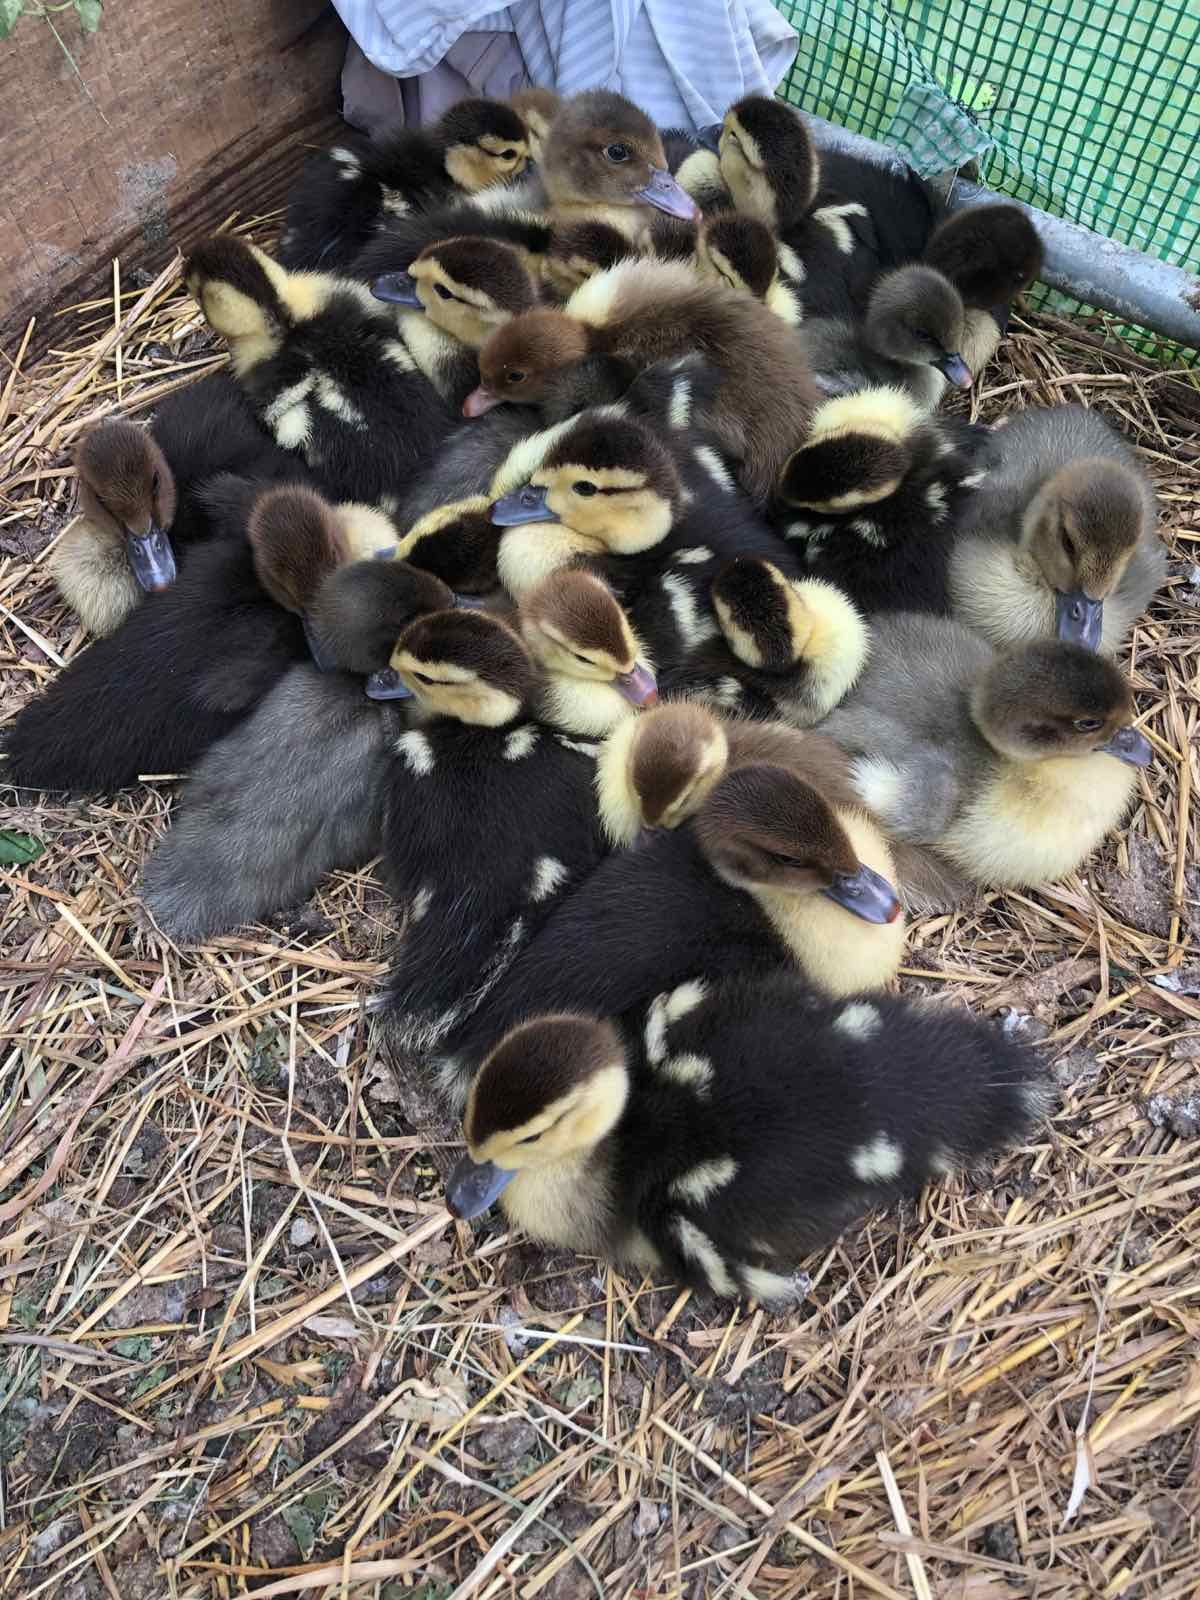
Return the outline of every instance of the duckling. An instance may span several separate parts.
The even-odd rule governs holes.
[[[886,867],[888,850],[862,812],[836,815],[826,800],[795,773],[781,766],[745,765],[723,773],[684,827],[652,834],[640,847],[611,854],[558,906],[475,1016],[446,1034],[438,1063],[439,1082],[450,1103],[461,1107],[471,1077],[483,1055],[511,1025],[545,1011],[580,1010],[617,1017],[648,1005],[657,993],[683,982],[794,965],[841,993],[888,981],[898,966],[903,939],[900,902],[888,878],[860,857],[860,847]],[[839,934],[838,948],[851,965],[844,971],[831,970],[827,946],[831,916],[863,935],[858,942]]]
[[[1098,413],[1074,405],[1024,411],[1008,419],[992,435],[988,473],[959,518],[960,533],[951,555],[949,580],[953,614],[999,646],[1050,634],[1111,655],[1120,647],[1166,577],[1166,554],[1156,532],[1157,507],[1153,487],[1131,448]]]
[[[389,285],[397,279],[403,287],[403,276],[422,252],[452,239],[476,240],[478,249],[486,261],[488,244],[496,243],[516,252],[528,276],[538,283],[554,229],[548,214],[516,204],[514,196],[504,205],[487,204],[491,190],[473,198],[399,217],[392,217],[372,235],[347,270],[350,277],[370,285],[379,284],[386,299]],[[483,263],[476,264],[471,276],[486,294],[493,292]]]
[[[543,159],[545,144],[551,126],[562,105],[562,99],[552,88],[531,86],[509,96],[507,103],[521,119],[525,127],[530,161],[539,165]]]
[[[405,1047],[426,1049],[481,1002],[558,900],[587,874],[604,851],[592,790],[594,763],[591,747],[560,735],[538,715],[542,676],[520,637],[502,621],[477,610],[436,612],[409,625],[395,645],[390,666],[414,699],[420,722],[396,741],[384,787],[383,870],[388,889],[408,907],[409,931],[388,985],[388,1004]]]
[[[701,283],[680,263],[631,261],[595,275],[573,295],[564,311],[535,311],[514,319],[491,336],[479,356],[481,385],[468,404],[475,415],[501,402],[538,403],[550,376],[595,354],[615,356],[640,367],[696,350],[722,374],[711,420],[725,447],[740,462],[739,479],[760,504],[767,500],[784,460],[806,431],[818,398],[799,331],[785,327],[764,305],[715,284]]]
[[[972,373],[960,354],[965,331],[965,310],[959,293],[942,274],[919,263],[888,272],[874,284],[861,324],[836,318],[807,319],[798,331],[820,390],[832,396],[885,384],[902,388],[926,411],[936,410],[948,382],[961,389],[970,388]]]
[[[782,270],[781,249],[775,235],[766,224],[752,217],[731,210],[705,219],[697,230],[695,246],[696,267],[702,276],[748,293],[762,302],[785,322],[796,325],[803,319],[803,308],[790,274]]]
[[[531,590],[520,607],[520,627],[525,644],[548,676],[541,705],[548,721],[582,736],[600,738],[658,698],[654,669],[609,586],[587,571],[568,568],[550,574]]]
[[[305,477],[304,467],[278,448],[259,426],[246,399],[232,379],[223,373],[208,376],[168,397],[159,406],[148,431],[125,419],[107,418],[82,433],[75,455],[81,517],[58,541],[47,564],[62,596],[91,634],[111,633],[147,592],[157,591],[172,582],[189,545],[211,532],[200,488],[205,481],[224,471],[261,480]]]
[[[519,251],[498,240],[466,236],[443,239],[425,246],[410,263],[406,271],[383,274],[371,281],[372,294],[379,300],[425,313],[446,333],[474,351],[480,349],[492,332],[513,316],[532,309],[539,302],[535,284]]]
[[[659,132],[651,120],[630,101],[608,89],[592,89],[564,100],[546,135],[540,167],[541,183],[554,220],[559,223],[591,219],[608,222],[636,243],[645,239],[651,209],[684,218],[695,217],[698,207],[670,173]]]
[[[777,527],[803,554],[807,572],[836,584],[867,615],[900,609],[949,613],[949,568],[964,507],[986,476],[993,435],[987,427],[925,413],[903,389],[880,386],[829,399],[815,414],[809,436],[784,466],[773,511]]]
[[[1000,203],[965,208],[941,222],[931,236],[922,256],[926,264],[942,272],[960,292],[967,314],[962,354],[971,371],[977,374],[994,353],[1006,329],[1011,302],[1028,288],[1042,271],[1044,253],[1040,237],[1026,212],[1016,204]]]
[[[596,218],[585,219],[557,225],[553,228],[542,268],[545,281],[561,300],[566,301],[589,278],[622,262],[638,259],[644,253],[621,230],[610,223]]]
[[[996,652],[983,638],[950,619],[898,613],[879,620],[874,629],[871,659],[856,686],[820,729],[856,759],[853,776],[862,799],[895,835],[932,848],[973,881],[991,887],[1030,887],[1075,870],[1125,813],[1133,793],[1136,767],[1148,765],[1152,752],[1147,739],[1130,725],[1135,711],[1127,681],[1112,663],[1075,644],[1042,638]]]
[[[510,106],[488,99],[467,99],[455,104],[430,129],[404,128],[369,139],[352,137],[311,158],[289,195],[279,258],[286,268],[328,270],[348,267],[374,230],[393,213],[403,214],[442,201],[454,193],[472,193],[519,176],[529,156],[529,139],[524,119]]]
[[[186,283],[210,325],[229,342],[233,372],[258,416],[278,445],[301,457],[317,475],[320,487],[332,498],[377,504],[402,490],[430,458],[453,426],[454,416],[430,377],[440,358],[428,345],[427,318],[414,312],[399,336],[393,319],[361,284],[317,274],[287,272],[262,252],[231,236],[217,236],[198,245],[185,264]],[[461,369],[461,344],[440,335],[453,349]]]
[[[490,1051],[470,1092],[463,1120],[467,1152],[447,1181],[447,1206],[460,1219],[481,1215],[498,1199],[509,1221],[535,1238],[636,1267],[664,1269],[681,1282],[721,1296],[750,1296],[777,1311],[793,1307],[808,1291],[800,1260],[871,1211],[1025,1139],[1053,1102],[1046,1071],[1033,1050],[965,1012],[884,996],[846,1003],[821,1001],[793,977],[783,974],[677,986],[658,995],[637,1031],[583,1014],[538,1015],[509,1032]]]
[[[187,768],[211,745],[233,730],[293,664],[308,658],[308,648],[300,620],[270,597],[287,589],[288,573],[278,570],[268,543],[256,556],[244,534],[259,490],[253,482],[223,477],[206,488],[216,536],[196,546],[174,584],[145,598],[116,630],[83,650],[41,695],[26,704],[6,731],[4,779],[19,787],[80,791],[111,791],[136,782],[144,774],[175,774]]]

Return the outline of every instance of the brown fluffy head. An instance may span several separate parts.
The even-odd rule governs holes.
[[[606,681],[632,672],[638,661],[638,645],[622,607],[606,584],[596,575],[579,569],[563,568],[545,577],[523,600],[521,606],[521,631],[532,653],[549,670],[562,672],[570,676]]]
[[[124,419],[110,419],[97,424],[82,435],[76,447],[75,458],[81,506],[91,522],[120,540],[128,533],[143,537],[154,528],[168,531],[174,519],[176,507],[176,484],[168,462],[151,434]]]
[[[700,227],[696,247],[697,262],[702,271],[715,280],[760,299],[765,299],[778,274],[778,252],[776,236],[768,225],[750,216],[728,211],[707,219]]]
[[[535,308],[539,296],[521,253],[501,241],[478,237],[455,237],[427,245],[410,265],[409,274],[415,282],[417,294],[431,320],[470,348],[479,349],[496,329],[515,316]]]
[[[982,309],[1001,308],[1030,286],[1042,270],[1044,254],[1040,237],[1025,211],[1013,204],[1000,203],[965,208],[942,222],[931,235],[923,256],[925,263],[941,272],[956,286],[966,307]]]
[[[977,728],[990,745],[1000,753],[1020,761],[1088,755],[1131,722],[1135,710],[1129,685],[1120,670],[1110,661],[1074,643],[1045,639],[1014,647],[999,654],[972,691],[971,708]]]
[[[508,103],[521,119],[525,127],[531,160],[538,163],[542,161],[545,142],[549,129],[562,104],[561,97],[552,89],[534,86],[520,91],[509,97]]]
[[[338,568],[319,585],[308,609],[308,621],[325,648],[331,662],[343,671],[368,676],[387,667],[398,637],[416,617],[453,606],[453,594],[441,580],[402,561],[359,560]]]
[[[727,733],[718,718],[699,704],[684,701],[652,709],[637,720],[628,749],[623,775],[626,788],[639,814],[642,826],[675,828],[696,812],[726,772],[729,756]]]
[[[811,207],[819,186],[819,162],[812,139],[800,116],[783,102],[764,96],[749,96],[731,106],[724,119],[719,146],[721,174],[739,210],[780,231],[787,231]]]
[[[588,333],[583,324],[561,312],[550,310],[535,310],[513,319],[494,333],[479,352],[481,387],[496,400],[527,404],[540,402],[555,374],[586,358],[589,348]]]
[[[305,613],[323,579],[349,558],[350,552],[336,511],[319,493],[304,487],[282,487],[266,491],[255,500],[247,524],[247,536],[253,552],[255,569],[262,587],[278,605],[297,614]]]
[[[715,871],[726,881],[745,889],[768,889],[795,894],[814,893],[831,886],[836,879],[856,875],[861,864],[846,832],[822,796],[788,769],[764,765],[748,765],[729,772],[713,790],[693,821],[697,839]]]
[[[398,639],[389,664],[425,709],[432,713],[483,726],[500,726],[514,720],[531,704],[539,685],[539,674],[530,654],[516,633],[494,616],[475,610],[438,611],[411,624]]]
[[[650,118],[630,101],[612,91],[597,88],[576,95],[565,101],[549,127],[540,168],[546,194],[552,206],[597,203],[632,207],[641,203],[636,192],[649,184],[653,173],[667,170],[667,162],[658,130]]]
[[[936,364],[951,357],[960,356],[965,328],[965,313],[962,299],[952,283],[939,272],[921,264],[910,264],[883,275],[877,282],[869,299],[863,332],[874,349],[893,360],[913,364]]]
[[[1146,516],[1144,491],[1134,471],[1120,462],[1104,457],[1079,459],[1063,467],[1042,486],[1025,512],[1019,541],[1037,565],[1050,587],[1062,593],[1081,592],[1091,599],[1102,600],[1117,586],[1143,533]]]
[[[397,556],[436,576],[455,590],[469,594],[482,594],[497,586],[497,554],[501,530],[491,522],[490,502],[486,497],[477,496],[434,509],[415,522],[397,546]]]
[[[499,101],[484,99],[464,99],[448,109],[436,125],[435,136],[443,143],[445,168],[452,181],[469,194],[517,176],[524,168],[529,155],[529,141],[524,121],[511,106]]]

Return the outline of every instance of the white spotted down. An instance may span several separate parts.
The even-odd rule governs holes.
[[[737,1289],[718,1250],[709,1237],[686,1217],[678,1217],[675,1224],[676,1237],[684,1254],[701,1268],[715,1293],[732,1297],[736,1295]]]
[[[504,758],[511,761],[520,760],[532,753],[538,741],[538,730],[528,723],[515,729],[506,737],[503,750]]]
[[[549,855],[543,855],[535,862],[533,881],[529,896],[534,901],[542,901],[554,894],[568,876],[568,869],[562,861]]]
[[[865,1040],[871,1038],[882,1030],[883,1024],[881,1015],[877,1007],[869,1002],[858,1001],[845,1005],[832,1024],[834,1030],[857,1040]]]
[[[427,775],[434,770],[435,758],[433,747],[426,735],[418,730],[411,730],[402,734],[396,741],[394,747],[395,753],[402,758],[413,773],[419,776]]]
[[[903,1154],[899,1146],[885,1134],[880,1134],[853,1150],[850,1159],[850,1165],[856,1176],[863,1182],[874,1183],[889,1181],[898,1175],[903,1165]]]

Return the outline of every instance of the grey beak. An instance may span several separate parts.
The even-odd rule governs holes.
[[[1145,767],[1150,764],[1153,754],[1152,746],[1146,737],[1134,727],[1125,727],[1112,736],[1106,743],[1096,748],[1132,766]]]
[[[647,184],[634,192],[634,198],[643,201],[669,215],[688,220],[696,218],[701,214],[698,205],[666,169],[652,169],[650,178]]]
[[[894,888],[885,878],[864,864],[860,865],[855,873],[836,875],[834,882],[822,892],[838,904],[863,920],[877,924],[886,924],[897,920],[902,914],[901,904]]]
[[[657,703],[658,697],[657,682],[654,674],[643,662],[636,662],[631,672],[617,674],[615,684],[621,694],[636,707],[651,706]]]
[[[697,141],[701,147],[714,153],[718,153],[720,140],[724,127],[723,123],[715,123],[700,129],[697,135]]]
[[[372,295],[378,300],[388,303],[419,310],[425,310],[417,292],[415,281],[408,272],[393,272],[381,275],[373,280],[370,286]]]
[[[403,682],[396,671],[389,666],[370,675],[366,680],[365,691],[367,697],[377,701],[406,699],[412,697],[412,692]]]
[[[1103,624],[1103,601],[1093,599],[1080,590],[1068,592],[1056,591],[1056,632],[1058,639],[1079,644],[1092,651],[1099,650]]]
[[[176,578],[176,563],[171,541],[165,530],[152,525],[146,535],[126,534],[126,551],[129,564],[139,585],[148,592],[160,591],[170,586]]]
[[[454,606],[460,609],[483,610],[487,609],[486,601],[481,597],[454,592]]]
[[[490,519],[493,525],[505,527],[543,521],[557,521],[556,515],[546,506],[547,487],[527,484],[495,501],[490,510]]]
[[[468,1220],[481,1215],[489,1209],[515,1175],[514,1171],[500,1168],[491,1162],[477,1163],[468,1155],[464,1155],[454,1168],[447,1182],[446,1199],[447,1208],[453,1216],[461,1220]]]
[[[970,387],[973,380],[971,371],[959,353],[954,352],[937,359],[932,363],[947,379],[953,385],[964,390]]]

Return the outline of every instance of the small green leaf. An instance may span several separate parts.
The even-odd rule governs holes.
[[[43,842],[31,835],[18,831],[3,829],[0,833],[0,864],[5,865],[25,864],[35,860],[46,850]],[[1,19],[0,20],[0,38],[7,36]],[[0,0],[0,9],[5,5],[6,0]]]
[[[151,1357],[154,1350],[151,1341],[147,1336],[131,1335],[115,1341],[112,1348],[117,1355],[137,1361],[148,1361]]]
[[[102,0],[74,0],[74,4],[82,30],[90,34],[96,32],[100,26],[102,10]]]
[[[137,1398],[155,1388],[167,1378],[169,1368],[165,1365],[157,1365],[139,1379],[132,1391],[133,1398]]]
[[[7,38],[11,33],[22,13],[23,7],[23,0],[0,0],[0,39]]]
[[[316,1534],[316,1527],[312,1517],[300,1503],[283,1509],[281,1515],[295,1539],[303,1561],[308,1561],[315,1544]]]

